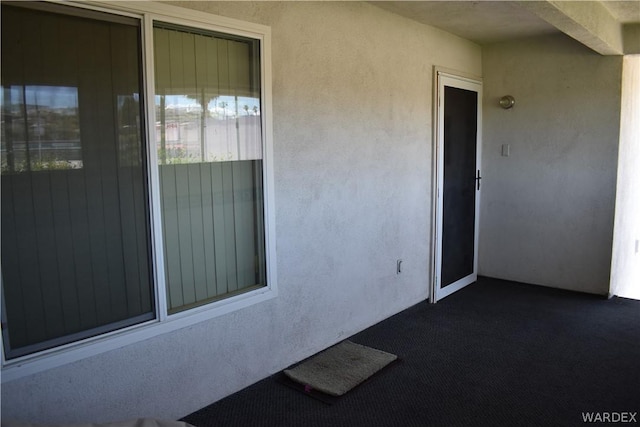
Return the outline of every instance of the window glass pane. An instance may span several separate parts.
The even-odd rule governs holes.
[[[149,255],[149,223],[140,100],[140,27],[131,25],[88,18],[2,5],[2,176],[1,180],[2,224],[2,274],[5,309],[3,315],[8,327],[3,329],[6,356],[12,358],[134,324],[154,317]]]
[[[156,136],[161,189],[166,280],[170,313],[266,285],[264,245],[262,171],[262,133],[261,126],[259,45],[257,41],[161,24],[154,28]]]
[[[82,148],[80,144],[78,101],[77,87],[51,86],[14,86],[3,87],[2,97],[4,109],[3,134],[11,137],[2,139],[2,174],[20,172],[46,170],[76,169],[82,167]]]

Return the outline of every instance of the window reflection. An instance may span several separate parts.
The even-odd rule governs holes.
[[[117,95],[118,121],[118,143],[119,167],[134,166],[138,166],[142,163],[141,154],[142,156],[141,148],[140,111],[140,105],[139,94],[135,93],[131,95]]]
[[[261,121],[260,116],[260,99],[252,97],[230,96],[201,97],[186,95],[157,95],[156,100],[156,117],[160,119],[156,124],[156,140],[160,164],[172,164],[262,159]],[[203,103],[207,108],[202,108]]]
[[[45,170],[78,169],[83,167],[79,119],[78,90],[74,87],[59,86],[13,85],[2,87],[2,116],[1,169],[3,174]]]

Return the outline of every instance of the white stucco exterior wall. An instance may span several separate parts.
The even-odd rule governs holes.
[[[279,297],[218,318],[44,372],[2,384],[2,418],[51,423],[94,421],[101,422],[137,417],[179,418],[238,390],[427,298],[429,287],[432,155],[432,66],[437,65],[476,75],[482,74],[481,51],[477,45],[441,31],[392,14],[366,3],[339,2],[301,3],[239,3],[181,2],[183,6],[272,26],[273,96],[277,265]],[[394,273],[398,257],[404,259],[402,275]]]
[[[483,275],[597,294],[608,294],[609,286],[618,151],[622,57],[603,57],[564,35],[553,35],[491,45],[483,49],[484,100],[483,183],[479,252],[479,273]],[[515,107],[507,111],[498,106],[499,98],[507,94],[515,96]],[[502,144],[510,145],[510,157],[502,157]]]
[[[622,297],[640,299],[640,55],[629,55],[624,57],[623,64],[621,114],[620,127],[620,139],[614,234],[611,274],[611,293]]]

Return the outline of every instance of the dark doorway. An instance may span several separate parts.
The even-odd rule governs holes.
[[[438,166],[439,172],[438,195],[438,221],[439,233],[436,281],[436,300],[441,298],[475,281],[477,277],[477,221],[478,199],[480,187],[479,146],[479,135],[480,83],[448,76],[439,75],[438,92]]]

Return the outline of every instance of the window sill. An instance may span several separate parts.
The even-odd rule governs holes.
[[[277,297],[277,289],[268,287],[264,287],[255,290],[170,316],[163,321],[155,320],[146,322],[106,334],[23,357],[8,361],[3,361],[1,381],[5,383],[58,367],[143,341],[158,336],[219,317],[247,307],[267,301]]]

